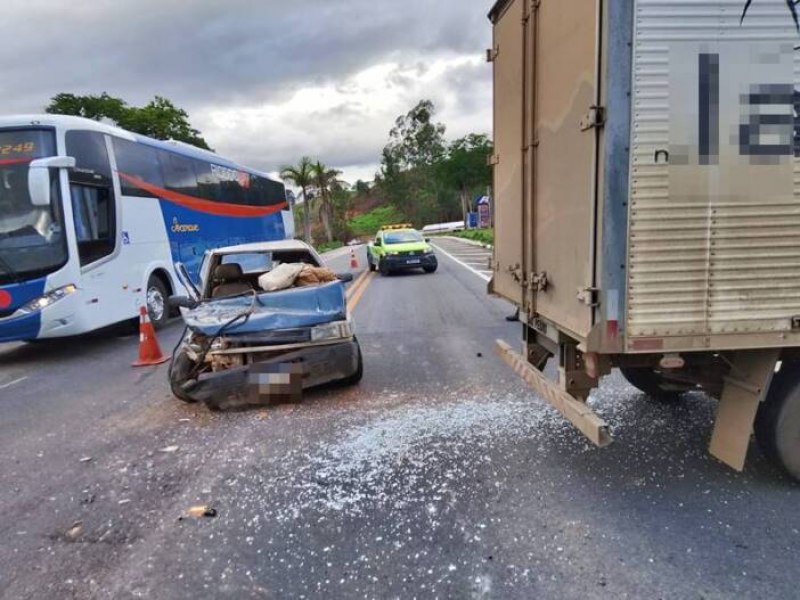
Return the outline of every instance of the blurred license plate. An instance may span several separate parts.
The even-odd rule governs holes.
[[[406,261],[408,265],[409,264],[420,264],[421,260],[419,259],[410,259]]]

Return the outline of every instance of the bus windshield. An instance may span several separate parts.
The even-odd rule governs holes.
[[[34,206],[31,201],[28,188],[28,169],[32,159],[55,155],[55,139],[52,131],[37,129],[15,129],[11,130],[0,130],[0,284],[26,277],[28,278],[46,274],[55,270],[66,262],[67,252],[57,173],[52,173],[51,201],[50,206]]]

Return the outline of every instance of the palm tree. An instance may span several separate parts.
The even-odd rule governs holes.
[[[333,208],[331,200],[331,192],[341,187],[342,183],[338,178],[342,171],[329,168],[318,160],[312,167],[312,171],[314,183],[318,191],[321,202],[319,210],[320,217],[328,242],[333,240],[332,224],[333,222]]]
[[[288,181],[301,188],[303,197],[304,211],[304,239],[307,243],[311,244],[310,209],[310,199],[308,193],[308,189],[314,185],[313,165],[309,157],[303,156],[298,164],[294,166],[286,166],[281,169],[280,176],[284,181]]]

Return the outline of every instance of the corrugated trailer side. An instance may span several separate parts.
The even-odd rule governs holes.
[[[590,392],[614,366],[646,394],[664,399],[698,387],[721,399],[710,448],[721,461],[741,470],[754,423],[760,444],[794,476],[800,478],[800,208],[798,189],[800,145],[800,54],[790,47],[797,37],[784,0],[762,0],[740,24],[743,3],[738,0],[700,0],[677,3],[664,0],[591,0],[569,3],[546,0],[499,0],[489,15],[495,27],[495,120],[507,109],[506,96],[523,109],[515,132],[510,120],[495,130],[496,250],[492,291],[522,306],[523,353],[499,342],[498,351],[517,372],[599,446],[610,442],[606,424],[584,404]],[[558,361],[558,381],[547,379],[541,370],[552,356]],[[508,173],[515,173],[514,194],[508,194]],[[509,87],[507,74],[514,73],[522,80]]]
[[[798,37],[783,2],[756,2],[746,20],[740,23],[742,1],[709,0],[677,4],[653,0],[637,2],[634,36],[633,122],[626,331],[626,352],[717,350],[799,345],[800,325],[792,320],[800,315],[800,198],[794,182],[796,164],[793,136],[795,71],[800,62],[792,48]]]

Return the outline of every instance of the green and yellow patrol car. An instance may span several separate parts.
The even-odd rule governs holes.
[[[426,239],[409,224],[383,226],[377,233],[374,241],[370,242],[367,249],[368,264],[371,271],[379,270],[382,275],[388,275],[395,271],[421,268],[427,273],[432,273],[436,271],[438,262],[433,250]]]

